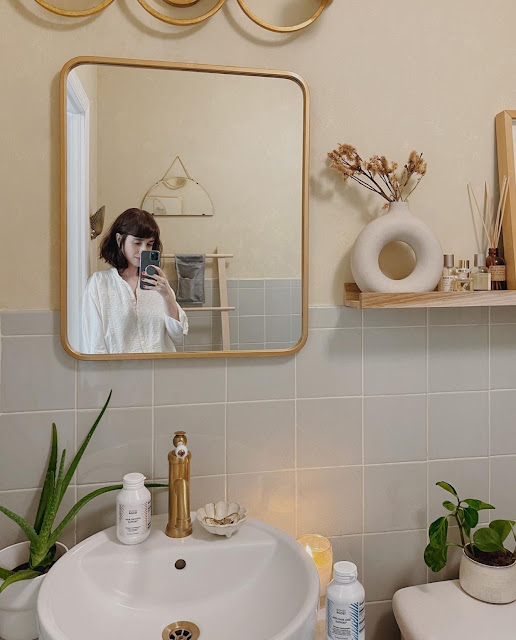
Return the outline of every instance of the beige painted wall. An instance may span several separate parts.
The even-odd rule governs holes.
[[[140,207],[145,194],[165,173],[176,156],[180,156],[191,176],[207,191],[214,205],[214,215],[209,217],[157,217],[165,253],[213,253],[217,247],[235,257],[227,262],[228,276],[234,278],[295,278],[301,276],[303,115],[303,95],[298,83],[284,79],[239,76],[181,71],[98,66],[98,85],[98,198],[106,207],[106,232],[115,218],[128,207]],[[183,175],[180,164],[176,163],[170,175]],[[207,261],[208,275],[212,274],[212,261]],[[172,265],[169,276],[176,277]],[[106,268],[101,261],[98,268]]]
[[[76,22],[53,17],[31,1],[6,0],[0,4],[0,39],[2,50],[1,155],[4,237],[16,238],[2,250],[5,268],[15,262],[15,255],[21,242],[32,258],[20,263],[16,277],[3,284],[0,306],[14,309],[59,307],[59,162],[58,71],[67,60],[78,55],[100,55],[288,69],[298,72],[308,82],[312,95],[310,304],[342,303],[342,284],[350,278],[349,251],[357,234],[382,205],[369,193],[342,182],[326,169],[326,153],[338,142],[353,142],[365,156],[380,152],[403,162],[412,148],[425,152],[430,170],[412,199],[412,210],[435,230],[445,250],[453,250],[457,256],[470,256],[477,249],[466,190],[468,180],[479,186],[484,179],[495,180],[494,116],[499,111],[516,105],[516,61],[513,26],[516,22],[516,4],[511,0],[498,0],[496,7],[482,0],[436,0],[430,3],[416,3],[405,0],[365,3],[360,0],[335,0],[314,27],[298,35],[282,36],[265,32],[249,22],[232,0],[204,26],[185,30],[166,26],[145,13],[136,2],[116,2],[96,19]],[[201,8],[213,3],[203,1],[195,6]],[[259,10],[257,0],[249,4]]]

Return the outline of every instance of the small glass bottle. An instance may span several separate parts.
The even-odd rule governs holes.
[[[471,277],[471,271],[469,265],[469,260],[459,260],[459,265],[457,271],[458,278],[454,282],[454,291],[461,292],[473,292],[473,281]]]
[[[457,281],[457,273],[454,264],[454,254],[444,254],[444,265],[442,275],[439,284],[439,290],[443,292],[450,292],[454,290],[453,284],[456,279]]]
[[[504,260],[500,257],[498,248],[488,248],[488,256],[486,261],[486,265],[491,273],[491,290],[507,290],[506,269]]]
[[[357,579],[357,566],[351,562],[344,561],[335,563],[333,573],[333,580],[327,587],[326,618],[326,634],[327,640],[340,640],[344,639],[355,640],[365,640],[365,592],[363,587]]]
[[[486,265],[486,256],[482,253],[477,253],[474,257],[474,268],[471,273],[473,281],[473,289],[476,291],[491,291],[491,274]]]
[[[149,490],[144,486],[145,476],[140,473],[130,473],[123,476],[123,487],[117,496],[117,536],[120,542],[130,545],[142,543],[150,535],[151,521],[151,495]]]

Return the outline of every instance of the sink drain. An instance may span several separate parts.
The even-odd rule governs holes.
[[[197,640],[200,636],[200,630],[194,623],[186,621],[173,622],[165,628],[162,634],[162,640]]]

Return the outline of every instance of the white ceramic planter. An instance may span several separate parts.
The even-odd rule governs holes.
[[[504,604],[512,602],[516,600],[516,563],[505,567],[495,567],[482,564],[473,560],[463,552],[461,559],[459,573],[459,579],[462,589],[474,598],[485,602],[497,604]]]
[[[443,255],[439,241],[430,229],[421,221],[410,213],[407,202],[395,202],[390,205],[388,212],[367,225],[356,239],[351,256],[351,267],[356,284],[362,292],[394,293],[423,292],[434,290],[441,276],[443,267]],[[398,280],[391,279],[381,271],[378,260],[380,253],[385,246],[394,241],[406,242],[413,250],[416,257],[416,265],[412,273],[405,278]]]
[[[46,575],[34,579],[22,581],[13,584],[0,594],[0,638],[4,640],[33,640],[38,638],[38,634],[36,608],[38,595],[42,583]],[[0,551],[0,567],[11,570],[28,560],[30,543],[26,541],[6,548]],[[57,542],[57,557],[60,557],[69,549],[64,545]]]

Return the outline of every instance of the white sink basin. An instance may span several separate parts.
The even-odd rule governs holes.
[[[164,534],[167,515],[153,516],[151,535],[141,545],[127,546],[118,542],[114,526],[91,537],[70,550],[52,569],[43,581],[37,606],[41,640],[162,640],[164,631],[172,622],[185,621],[194,623],[200,630],[199,640],[312,640],[315,628],[319,591],[318,575],[313,562],[299,543],[283,532],[262,522],[250,519],[230,539],[211,535],[201,527],[192,514],[194,534],[184,539],[171,539]],[[181,571],[174,566],[179,559],[187,564]]]

